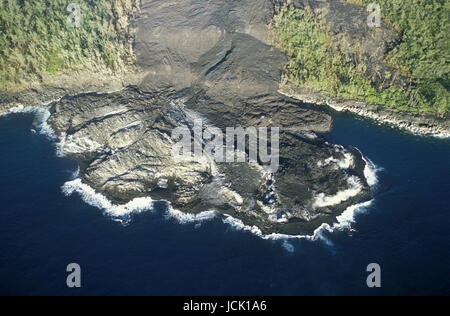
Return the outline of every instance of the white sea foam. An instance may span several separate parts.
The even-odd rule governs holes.
[[[339,192],[332,196],[327,196],[323,193],[318,194],[315,198],[313,204],[313,208],[317,209],[318,208],[322,208],[341,204],[343,202],[347,201],[353,197],[357,196],[361,192],[363,188],[362,184],[357,177],[351,175],[347,180],[349,187],[348,189]]]
[[[292,240],[301,239],[313,241],[321,240],[327,244],[332,245],[331,241],[325,236],[326,231],[330,233],[339,230],[351,229],[351,225],[355,222],[355,218],[357,214],[362,212],[372,205],[373,201],[367,201],[350,207],[337,217],[337,221],[334,225],[324,224],[319,227],[312,235],[305,235],[269,234],[265,234],[256,226],[250,226],[246,225],[240,220],[227,215],[223,215],[223,222],[229,225],[235,229],[249,232],[263,239],[268,240],[283,241],[282,246],[287,252],[295,252],[295,246],[287,241]],[[155,201],[148,197],[144,198],[137,198],[124,205],[115,205],[104,196],[96,191],[88,185],[83,183],[80,178],[66,182],[62,187],[63,194],[69,196],[76,192],[81,196],[82,200],[88,204],[103,210],[105,214],[116,220],[128,222],[130,215],[147,211],[153,211]],[[195,214],[185,213],[175,209],[167,201],[168,205],[166,217],[175,219],[179,224],[195,223],[199,223],[217,218],[218,213],[213,210]],[[77,171],[74,175],[79,174]]]
[[[352,154],[348,152],[343,152],[344,158],[338,162],[338,166],[342,169],[349,169],[353,167],[354,167],[354,158]]]
[[[358,150],[362,157],[365,163],[364,175],[366,179],[368,185],[373,188],[374,187],[378,184],[379,180],[378,179],[377,173],[383,169],[379,167],[368,158],[363,155],[361,151],[357,148],[355,149]]]
[[[47,122],[51,115],[50,110],[49,112],[50,107],[26,107],[22,105],[17,106],[12,108],[8,110],[8,112],[1,114],[0,117],[9,115],[14,114],[21,114],[19,113],[29,114],[30,113],[35,114],[35,121],[34,123],[35,129],[32,130],[39,132],[38,133],[47,137],[52,140],[56,140],[56,134]]]
[[[250,226],[246,225],[240,220],[227,215],[223,215],[223,222],[238,230],[249,232],[263,239],[268,240],[282,241],[282,245],[285,250],[289,252],[295,251],[295,246],[288,241],[291,240],[300,240],[321,241],[331,246],[332,242],[327,238],[326,233],[331,233],[337,230],[349,230],[354,222],[357,215],[363,212],[372,205],[374,200],[351,206],[344,211],[341,215],[337,217],[337,221],[334,225],[323,224],[310,235],[292,235],[273,233],[275,234],[265,234],[256,226]],[[77,178],[77,179],[67,182],[62,187],[63,193],[68,196],[76,192],[88,204],[103,210],[105,214],[119,220],[128,220],[131,214],[154,210],[154,201],[150,198],[137,198],[124,205],[115,205],[104,196]],[[217,218],[218,213],[213,210],[195,214],[185,213],[175,209],[167,201],[168,205],[166,217],[175,219],[179,224],[195,223],[199,223]],[[368,164],[368,168],[367,173],[376,178],[376,170],[373,164]],[[73,175],[78,175],[78,171]]]
[[[282,240],[284,241],[292,239],[304,239],[312,241],[322,240],[328,242],[324,234],[326,231],[331,233],[337,230],[341,231],[344,230],[351,229],[351,226],[355,221],[357,215],[363,212],[373,204],[373,200],[366,202],[351,206],[344,211],[341,215],[337,217],[337,221],[334,225],[323,224],[317,229],[316,229],[312,235],[292,235],[275,233],[273,234],[264,234],[258,227],[245,225],[241,220],[232,217],[227,214],[223,220],[223,222],[238,230],[249,232],[261,238],[268,240]]]
[[[217,214],[215,211],[206,211],[201,213],[195,214],[193,214],[185,213],[175,209],[170,205],[169,206],[166,215],[167,217],[175,219],[175,220],[181,224],[194,223],[202,222],[205,221],[210,220],[215,218]]]
[[[311,235],[263,234],[261,230],[255,226],[247,226],[241,220],[228,216],[224,217],[223,222],[239,230],[247,231],[264,239],[271,240],[279,240],[283,241],[283,247],[290,252],[295,251],[294,246],[287,240],[300,239],[304,239],[314,241],[321,240],[328,244],[332,243],[326,238],[325,233],[340,230],[351,229],[351,225],[355,222],[356,215],[364,211],[372,205],[373,201],[368,202],[362,203],[350,207],[337,217],[337,223],[332,225],[324,224],[321,226]],[[79,174],[79,169],[73,175],[74,180],[66,182],[62,187],[63,193],[68,196],[77,192],[86,203],[102,210],[108,215],[116,219],[128,218],[131,214],[154,210],[154,201],[148,197],[135,199],[124,205],[115,205],[104,196],[83,182],[78,178]],[[18,106],[11,109],[6,113],[0,115],[0,117],[15,113],[36,113],[35,127],[38,132],[52,139],[56,139],[55,133],[48,124],[47,121],[50,116],[49,107],[30,107]],[[213,219],[217,217],[216,211],[209,211],[196,214],[188,214],[174,209],[169,205],[166,216],[175,219],[180,223],[197,223]],[[364,158],[366,162],[365,176],[369,185],[374,186],[378,182],[376,174],[379,169],[368,159]],[[350,167],[353,163],[349,156],[345,155],[343,161],[331,161],[334,163],[338,163],[339,167],[345,169]],[[64,136],[60,138],[59,146],[61,155],[63,154],[64,140]],[[323,204],[331,203],[331,197],[324,197]],[[341,199],[345,195],[332,197],[334,201]],[[354,182],[354,188],[349,189],[356,190],[357,186]],[[441,137],[444,138],[449,137],[446,135]]]
[[[321,241],[330,246],[334,245],[326,236],[327,233],[332,233],[336,231],[340,231],[351,230],[354,223],[355,223],[357,215],[365,213],[373,204],[375,200],[371,200],[366,202],[360,203],[349,207],[340,215],[336,217],[336,222],[332,225],[324,223],[320,227],[316,229],[312,235],[298,235],[276,234],[264,234],[258,227],[245,225],[241,220],[226,215],[222,221],[237,230],[249,232],[261,238],[268,240],[278,240],[283,241],[282,247],[291,252],[295,250],[294,246],[287,240],[298,240]],[[377,172],[381,169],[376,166],[369,158],[363,157],[366,162],[366,166],[364,172],[367,181],[370,186],[374,186],[378,183]]]
[[[337,218],[337,223],[335,223],[331,228],[330,226],[331,230],[332,231],[336,229],[340,230],[347,229],[351,229],[351,224],[355,223],[356,215],[360,214],[366,211],[368,207],[372,206],[372,205],[374,201],[373,200],[357,204],[349,207],[339,216]]]
[[[364,171],[364,175],[366,179],[369,186],[372,187],[377,186],[378,182],[377,172],[381,170],[369,159],[363,156],[362,156],[366,164]]]
[[[65,183],[62,187],[62,191],[66,196],[70,196],[75,192],[79,194],[85,203],[98,208],[104,211],[106,214],[116,218],[125,218],[134,213],[140,213],[146,211],[150,211],[154,209],[154,202],[150,197],[141,198],[137,198],[123,205],[115,205],[104,196],[96,191],[88,185],[83,183],[80,178]]]
[[[56,134],[53,129],[52,129],[48,123],[48,119],[50,118],[51,114],[49,110],[49,108],[38,108],[36,111],[37,124],[36,127],[40,134],[44,135],[50,139],[52,140],[56,140],[57,139]]]
[[[148,197],[141,198],[137,198],[123,205],[115,205],[103,195],[97,192],[87,184],[83,183],[81,179],[78,178],[67,182],[62,186],[62,191],[67,197],[74,193],[78,193],[84,202],[101,210],[107,215],[117,219],[121,219],[128,220],[130,215],[154,210],[155,201]],[[217,214],[215,211],[208,211],[197,214],[184,213],[175,209],[167,201],[168,205],[166,217],[174,219],[181,224],[201,222],[215,218]]]
[[[436,138],[443,139],[448,139],[450,138],[450,134],[445,134],[441,133],[443,134],[434,134],[430,135]]]
[[[349,169],[354,167],[355,165],[354,155],[351,152],[347,151],[345,147],[341,145],[334,145],[334,151],[342,155],[342,158],[339,159],[333,156],[330,157],[322,161],[320,161],[316,164],[320,167],[332,165],[337,169],[339,168],[344,170]]]
[[[33,113],[36,111],[37,107],[25,107],[22,105],[18,105],[18,106],[11,108],[6,112],[2,114],[0,114],[0,118],[1,117],[7,116],[11,114],[24,113]]]
[[[338,159],[334,157],[333,156],[326,159],[317,163],[318,167],[322,167],[331,165],[335,165],[337,167],[335,168],[348,169],[354,167],[354,158],[352,154],[338,147],[340,152],[342,153],[343,157],[342,159]]]

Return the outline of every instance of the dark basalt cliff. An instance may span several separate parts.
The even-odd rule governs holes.
[[[325,222],[330,223],[347,207],[370,197],[369,186],[364,176],[365,162],[358,151],[329,143],[318,134],[329,131],[332,124],[331,117],[318,108],[284,96],[277,91],[286,57],[268,42],[268,26],[273,18],[275,7],[273,2],[268,0],[231,1],[227,0],[143,0],[140,14],[134,22],[136,30],[134,48],[140,80],[120,91],[108,94],[90,93],[63,98],[52,104],[49,122],[59,137],[62,152],[80,162],[80,176],[84,182],[116,203],[123,204],[137,197],[149,196],[155,200],[167,200],[178,210],[194,213],[212,210],[238,218],[248,225],[256,225],[265,233],[279,232],[292,234],[309,233]],[[226,127],[280,127],[280,168],[273,174],[252,163],[217,163],[210,159],[179,162],[172,157],[173,140],[170,135],[176,127],[193,125],[193,121],[200,118],[224,131]]]

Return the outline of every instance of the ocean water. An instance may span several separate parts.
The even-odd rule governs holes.
[[[130,224],[123,225],[106,216],[98,209],[83,202],[78,194],[65,196],[60,188],[71,179],[78,166],[71,159],[56,157],[54,144],[42,135],[33,131],[34,114],[28,113],[0,117],[0,295],[276,295],[411,295],[450,294],[450,139],[416,136],[348,114],[334,113],[335,121],[333,131],[325,136],[332,141],[357,147],[379,168],[373,203],[359,210],[350,229],[330,231],[322,230],[316,239],[268,240],[224,223],[222,218],[213,218],[205,221],[183,224],[158,209],[134,215]],[[66,266],[77,262],[82,268],[82,289],[69,289],[66,285]],[[367,267],[371,262],[381,265],[382,288],[372,290],[366,286]]]

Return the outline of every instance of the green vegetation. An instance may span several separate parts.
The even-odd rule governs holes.
[[[409,77],[414,85],[408,89],[393,87],[378,89],[367,79],[361,75],[358,67],[346,61],[343,57],[330,53],[327,30],[308,12],[290,7],[283,7],[275,19],[275,32],[277,44],[291,57],[286,70],[288,80],[296,84],[336,97],[352,98],[414,112],[424,112],[447,116],[450,112],[450,83],[449,79],[450,67],[449,45],[450,23],[450,2],[443,0],[378,0],[384,14],[384,18],[401,33],[403,42],[391,52],[387,59],[390,64]],[[372,3],[374,0],[348,0],[362,5]]]
[[[0,90],[17,87],[33,79],[38,79],[45,74],[56,74],[76,70],[83,70],[94,71],[107,68],[115,71],[126,54],[115,31],[113,9],[115,0],[88,0],[74,1],[80,4],[82,22],[79,28],[69,27],[67,18],[71,13],[67,11],[68,4],[73,1],[61,0],[0,0]]]

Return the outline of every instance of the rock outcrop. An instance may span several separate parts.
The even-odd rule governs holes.
[[[248,225],[256,225],[264,232],[309,233],[325,222],[333,222],[336,216],[352,204],[369,197],[369,187],[364,175],[365,162],[358,151],[329,143],[318,134],[331,130],[332,118],[312,105],[304,104],[278,93],[278,86],[286,59],[283,54],[268,43],[268,26],[274,14],[274,4],[267,0],[230,1],[225,0],[197,1],[143,0],[140,16],[134,21],[136,32],[135,52],[140,73],[144,79],[122,91],[106,94],[91,93],[65,98],[53,104],[49,123],[60,138],[60,146],[63,152],[79,161],[82,180],[118,204],[125,203],[134,198],[148,196],[155,200],[168,200],[174,208],[186,212],[195,213],[212,210],[238,218]],[[226,127],[280,127],[280,166],[275,173],[255,162],[237,163],[216,162],[212,157],[206,156],[186,161],[177,161],[172,154],[175,141],[171,136],[175,128],[186,126],[192,129],[199,118],[209,126],[225,131]]]

